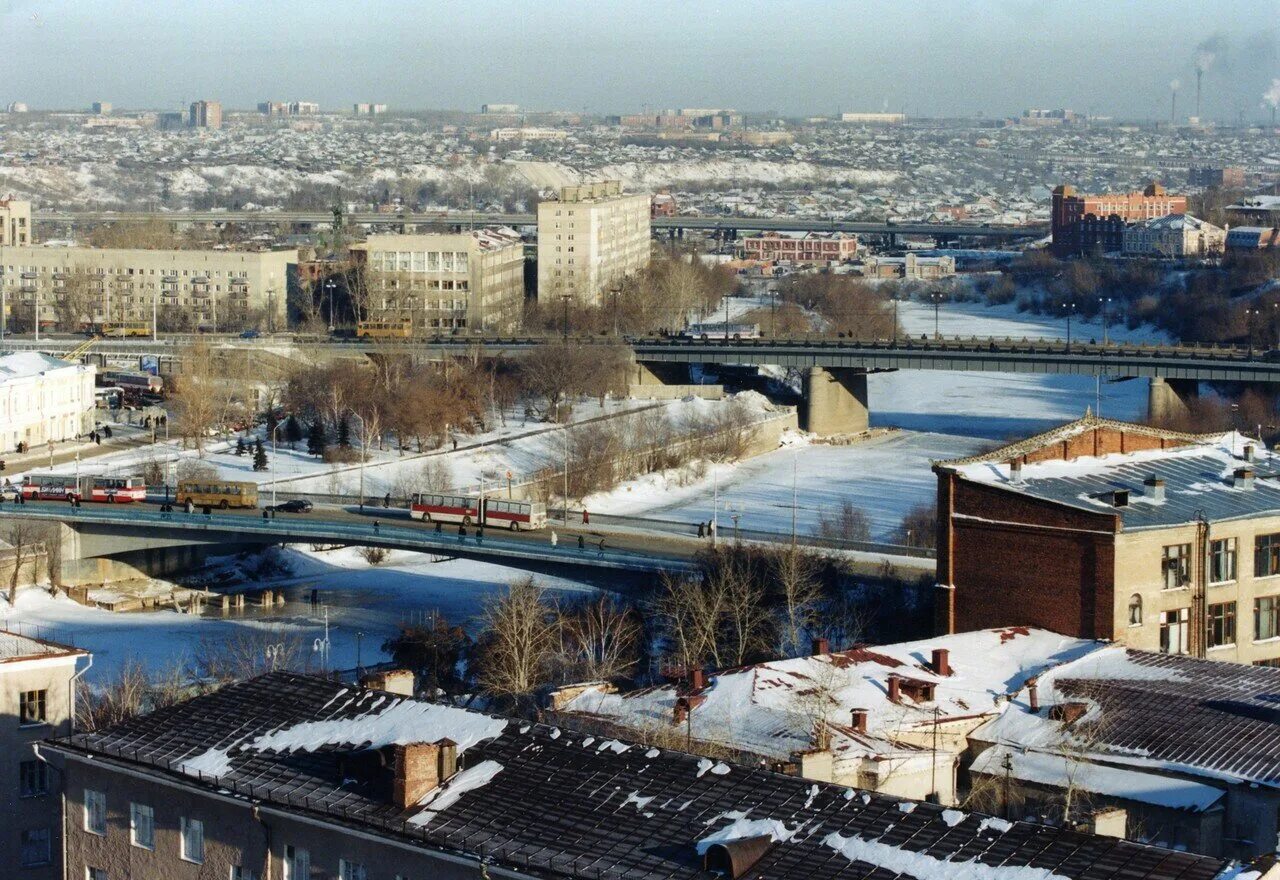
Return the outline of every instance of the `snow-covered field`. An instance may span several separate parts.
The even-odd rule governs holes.
[[[1065,340],[1067,336],[1067,322],[1065,318],[1019,312],[1015,304],[987,305],[979,303],[949,302],[940,304],[938,309],[937,332],[946,337],[967,336]],[[930,304],[911,301],[898,303],[899,324],[902,332],[915,336],[922,334],[932,335],[935,331],[935,309]],[[1131,330],[1121,324],[1107,326],[1106,338],[1112,341],[1167,344],[1171,340],[1164,332],[1147,325]],[[1101,320],[1088,321],[1074,317],[1070,323],[1072,340],[1101,342],[1104,336]]]

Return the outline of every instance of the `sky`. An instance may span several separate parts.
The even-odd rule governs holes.
[[[1280,0],[579,0],[0,0],[0,104],[21,100],[35,109],[73,109],[101,99],[122,108],[171,108],[198,98],[220,100],[230,108],[251,108],[261,100],[314,100],[339,110],[356,101],[386,102],[393,110],[476,109],[484,102],[513,102],[527,108],[622,113],[669,107],[725,107],[795,116],[886,109],[917,115],[1012,115],[1028,107],[1059,108],[1135,119],[1168,118],[1171,81],[1180,80],[1179,112],[1193,109],[1198,45],[1214,50],[1203,79],[1204,117],[1264,119],[1261,97],[1280,70]]]

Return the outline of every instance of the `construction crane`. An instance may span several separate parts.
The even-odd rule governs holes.
[[[101,339],[101,336],[95,334],[85,341],[67,353],[64,358],[69,361],[77,360],[87,354],[89,350],[95,343]]]

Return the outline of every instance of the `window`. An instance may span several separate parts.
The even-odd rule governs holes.
[[[1168,545],[1163,548],[1162,568],[1163,588],[1167,590],[1183,588],[1190,584],[1190,544]]]
[[[203,862],[204,858],[203,823],[199,820],[182,817],[180,821],[180,838],[181,846],[180,853],[183,860],[199,864]]]
[[[19,766],[20,774],[20,787],[19,796],[23,798],[38,797],[48,793],[48,766],[43,762],[38,760],[22,761]]]
[[[1264,577],[1280,574],[1280,534],[1268,534],[1255,537],[1255,577]]]
[[[51,831],[48,827],[35,829],[23,830],[21,837],[20,864],[24,867],[30,867],[50,864],[52,860],[51,843]]]
[[[258,880],[252,869],[240,866],[232,866],[230,870],[230,880]]]
[[[355,863],[345,859],[340,859],[339,864],[339,880],[367,880],[367,871],[363,864]]]
[[[46,723],[47,715],[47,690],[40,690],[22,691],[20,705],[20,724],[25,725],[41,724]]]
[[[1142,599],[1140,595],[1135,594],[1130,597],[1128,609],[1128,622],[1130,626],[1138,626],[1142,625]]]
[[[1172,654],[1187,654],[1189,645],[1188,641],[1189,629],[1189,609],[1183,608],[1160,612],[1160,652]]]
[[[283,870],[283,880],[310,880],[310,865],[309,850],[286,846]]]
[[[87,832],[105,836],[107,832],[107,824],[106,795],[102,792],[85,789],[84,794],[84,827]]]
[[[1272,596],[1268,597],[1259,597],[1254,600],[1254,640],[1264,640],[1280,636],[1280,597]]]
[[[154,812],[151,806],[138,803],[131,803],[130,812],[130,824],[131,842],[134,846],[153,851],[155,847],[154,830]]]
[[[1210,542],[1210,567],[1209,576],[1210,582],[1215,584],[1235,581],[1237,577],[1236,561],[1237,555],[1237,539],[1232,538],[1217,539]]]
[[[1216,647],[1235,644],[1236,631],[1236,603],[1232,602],[1209,604],[1207,616],[1207,647]]]
[[[86,880],[108,880],[108,875],[105,869],[93,867],[86,867]]]

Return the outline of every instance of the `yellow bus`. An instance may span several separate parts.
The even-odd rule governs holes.
[[[101,335],[107,338],[142,337],[148,337],[152,335],[152,325],[145,321],[109,321],[102,323],[100,330]]]
[[[357,327],[357,337],[362,338],[378,339],[383,338],[411,338],[413,334],[412,320],[408,318],[396,320],[359,321]]]
[[[231,507],[254,508],[258,507],[258,485],[254,482],[185,480],[178,483],[175,502],[179,505],[185,505],[188,501],[195,507],[215,507],[226,509]]]

